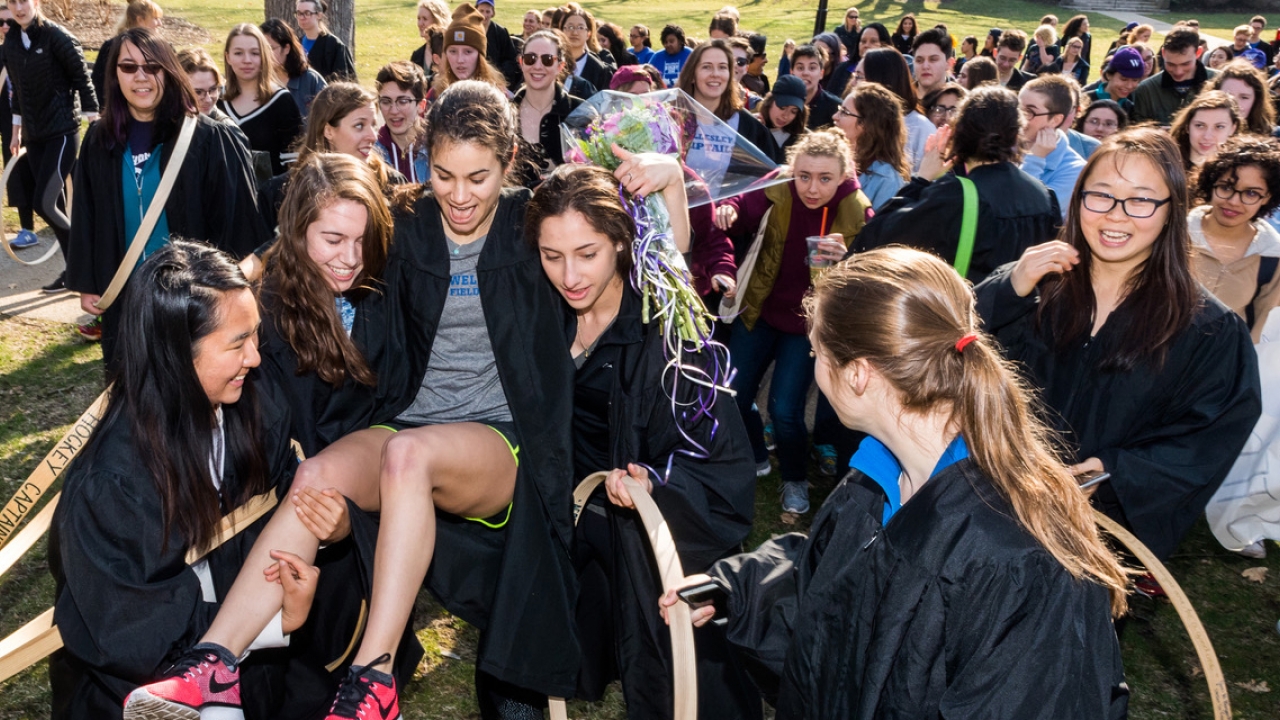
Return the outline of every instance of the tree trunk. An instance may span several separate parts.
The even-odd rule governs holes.
[[[354,10],[354,0],[327,0],[329,6],[326,21],[329,31],[341,40],[351,50],[353,57],[356,52]],[[296,0],[264,0],[266,20],[276,16],[288,23],[297,35],[301,38],[301,31],[296,22],[294,15]]]

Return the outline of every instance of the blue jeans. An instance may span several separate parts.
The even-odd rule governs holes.
[[[806,397],[814,376],[814,359],[810,356],[811,346],[806,335],[778,331],[763,320],[756,320],[753,330],[748,330],[742,320],[734,321],[729,345],[733,364],[737,373],[731,385],[737,394],[736,401],[744,421],[757,463],[767,460],[768,454],[763,437],[763,424],[754,402],[764,375],[771,361],[776,362],[772,378],[768,401],[768,411],[773,425],[781,476],[784,482],[801,482],[806,480],[808,437],[805,421]]]

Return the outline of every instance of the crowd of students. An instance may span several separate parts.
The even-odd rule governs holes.
[[[56,718],[123,717],[393,718],[422,651],[412,633],[413,602],[424,585],[480,632],[475,686],[484,718],[539,718],[548,696],[596,699],[619,677],[631,718],[669,717],[673,693],[660,580],[633,509],[636,486],[651,494],[668,521],[691,585],[711,583],[723,601],[695,610],[701,716],[761,718],[763,697],[785,718],[938,716],[977,707],[1016,717],[1124,717],[1128,699],[1114,626],[1134,585],[1091,521],[1090,505],[1126,525],[1161,558],[1171,555],[1229,471],[1262,410],[1256,342],[1280,295],[1280,155],[1278,53],[1257,16],[1222,53],[1206,51],[1195,21],[1179,22],[1154,49],[1150,26],[1134,25],[1096,59],[1087,15],[957,42],[943,25],[868,23],[851,7],[834,31],[784,45],[776,76],[768,77],[766,42],[731,6],[715,12],[701,41],[678,26],[620,28],[576,4],[524,13],[518,35],[495,22],[495,3],[418,2],[420,49],[377,70],[373,89],[358,84],[351,52],[325,26],[325,0],[297,0],[295,20],[235,25],[225,40],[223,62],[163,40],[159,5],[135,0],[90,72],[75,38],[40,13],[40,0],[9,0],[3,51],[13,122],[6,152],[27,151],[8,193],[24,224],[12,247],[29,247],[33,211],[56,231],[68,270],[45,290],[78,292],[112,384],[107,414],[68,473],[51,534],[57,622],[66,646],[50,662]],[[560,123],[601,89],[638,94],[678,87],[698,111],[695,135],[723,134],[735,151],[779,164],[770,184],[690,209],[685,183],[717,182],[729,160],[693,150],[680,159],[619,149],[615,172],[565,162]],[[630,271],[636,226],[618,191],[664,198],[701,303],[726,310],[715,331],[733,358],[727,387],[672,391],[669,350]],[[843,477],[804,535],[787,535],[740,555],[754,518],[756,481],[775,469],[784,512],[809,513],[809,466]],[[278,495],[282,507],[190,566],[187,551],[211,548],[219,518],[263,492]],[[573,478],[611,471],[574,524]],[[117,303],[108,292],[134,241],[144,247]],[[820,391],[812,431],[805,412],[813,385]],[[709,356],[682,348],[683,362],[703,368]],[[71,174],[76,194],[68,211],[62,183]],[[755,401],[772,366],[765,412]],[[78,112],[95,120],[80,141]],[[1137,591],[1162,592],[1148,576]]]

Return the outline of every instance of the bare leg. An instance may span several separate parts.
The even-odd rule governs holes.
[[[268,554],[273,550],[285,550],[298,554],[307,564],[314,561],[320,542],[302,523],[292,502],[286,496],[258,538],[212,624],[201,641],[221,645],[237,656],[243,653],[282,607],[283,591],[279,584],[268,582],[263,577],[263,570],[276,562]],[[319,489],[334,488],[366,510],[378,510],[378,468],[384,445],[392,433],[387,429],[371,428],[343,438],[299,466],[290,492],[306,487]]]
[[[487,518],[506,508],[512,500],[517,467],[506,441],[491,428],[474,422],[416,428],[398,433],[387,442],[382,463],[380,484],[382,507],[369,620],[362,643],[353,662],[365,666],[385,653],[393,657],[432,558],[435,544],[436,508],[461,516]]]

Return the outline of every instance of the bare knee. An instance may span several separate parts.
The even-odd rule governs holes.
[[[420,433],[400,432],[388,439],[384,449],[381,471],[380,487],[383,494],[393,493],[409,488],[430,491],[431,481],[430,463],[434,453],[435,440],[429,432]]]

